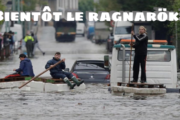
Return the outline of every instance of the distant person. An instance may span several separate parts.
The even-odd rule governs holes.
[[[10,31],[9,32],[9,37],[10,49],[10,53],[13,54],[14,42],[14,32]]]
[[[133,81],[130,82],[137,82],[138,80],[139,72],[139,68],[141,64],[141,83],[145,83],[146,81],[146,63],[147,51],[148,37],[146,32],[146,28],[144,26],[140,26],[139,29],[139,34],[137,35],[134,34],[134,31],[131,31],[131,33],[135,39],[135,44],[131,44],[132,47],[135,48],[135,55],[134,59],[133,72]]]
[[[20,63],[20,67],[17,69],[12,70],[15,71],[19,73],[21,77],[22,76],[26,76],[33,77],[35,76],[33,71],[33,67],[31,62],[30,59],[26,58],[26,55],[25,54],[21,54],[19,55]]]
[[[36,37],[32,31],[31,34],[31,35],[34,39],[34,43],[33,54],[34,56],[35,50],[37,47],[41,52],[44,56],[45,54],[46,53],[42,51],[39,45],[38,41],[37,36]]]
[[[34,45],[33,41],[34,43],[34,38],[31,36],[29,31],[28,31],[24,39],[24,40],[26,44],[27,53],[28,57],[29,58],[34,56],[33,53],[33,49]]]
[[[3,37],[1,33],[0,34],[0,55],[1,53],[2,45],[3,39]]]
[[[79,86],[85,81],[78,81],[78,79],[69,72],[64,72],[63,69],[65,69],[66,65],[65,64],[65,59],[62,59],[63,62],[62,62],[56,66],[54,68],[50,69],[50,73],[53,78],[58,79],[62,78],[65,83],[67,83],[67,85],[71,88],[69,89],[74,89],[75,85]],[[54,64],[55,64],[60,61],[61,61],[61,54],[60,52],[56,52],[53,58],[54,59],[49,60],[45,66],[46,70],[47,69],[54,66]],[[69,79],[73,80],[75,84],[72,84],[69,80]]]
[[[9,39],[8,36],[9,36],[7,32],[4,32],[4,35],[3,35],[3,46],[4,46],[4,48],[7,53],[5,53],[7,55],[9,54],[10,48],[9,45],[10,45],[9,41],[10,41]],[[7,54],[8,53],[8,54]]]

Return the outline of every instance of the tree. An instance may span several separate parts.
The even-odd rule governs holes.
[[[95,6],[98,12],[99,11],[150,11],[155,12],[154,7],[160,7],[167,8],[167,10],[172,10],[173,4],[174,6],[174,1],[178,1],[179,3],[179,0],[110,0],[99,0],[99,4],[98,2]],[[156,30],[157,33],[156,34],[158,39],[168,39],[171,33],[169,30],[169,26],[167,26],[171,23],[168,21],[163,22],[155,21],[156,22],[151,22],[152,27]],[[177,7],[179,6],[176,3]]]
[[[172,36],[171,40],[172,44],[176,46],[177,48],[177,54],[178,62],[180,65],[180,60],[179,62],[180,58],[180,51],[179,53],[180,47],[180,39],[179,41],[180,37],[180,21],[172,21],[170,22],[168,28],[169,26],[169,33],[173,35]],[[174,0],[174,4],[172,6],[172,11],[180,13],[179,12],[179,10],[180,6],[179,8],[180,4],[180,1],[178,0]],[[177,41],[176,42],[176,37],[177,37]],[[176,17],[180,17],[179,15]],[[176,35],[177,32],[177,36]]]
[[[23,0],[23,11],[34,11],[36,6],[36,5],[43,6],[47,5],[47,1],[43,0]]]
[[[4,12],[5,10],[5,6],[2,4],[2,0],[0,0],[0,11]],[[0,25],[2,25],[4,21],[2,21],[4,20],[0,21]]]
[[[94,4],[93,0],[79,0],[79,10],[83,12],[83,22],[86,22],[86,11],[94,11]]]

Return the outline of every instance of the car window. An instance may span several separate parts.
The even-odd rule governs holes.
[[[81,62],[77,62],[75,65],[74,69],[77,70],[84,69],[88,70],[88,69],[92,70],[90,69],[101,70],[105,70],[103,61],[102,63],[87,63]]]
[[[147,55],[147,61],[152,61],[163,62],[167,62],[171,61],[171,55],[170,51],[166,50],[148,50]],[[126,60],[130,60],[130,54],[130,50],[126,50],[125,56]],[[123,51],[121,50],[119,50],[118,55],[118,60],[120,60],[121,62],[123,55]],[[134,56],[135,54],[133,50],[132,53],[132,58],[131,59],[134,60]]]

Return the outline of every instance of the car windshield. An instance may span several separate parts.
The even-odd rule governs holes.
[[[77,70],[83,70],[81,69],[89,70],[93,70],[91,69],[96,70],[105,70],[104,66],[104,62],[97,63],[99,62],[95,63],[91,63],[81,62],[77,62],[75,65],[74,69]]]
[[[120,27],[116,27],[115,30],[115,34],[130,34],[131,32],[131,26],[122,26]]]

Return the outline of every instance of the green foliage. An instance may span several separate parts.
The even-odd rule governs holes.
[[[37,4],[40,6],[44,6],[48,5],[47,1],[43,0],[37,0]]]
[[[94,4],[93,0],[79,0],[79,10],[83,12],[84,13],[83,16],[83,22],[87,21],[86,20],[86,16],[85,18],[86,14],[86,11],[94,11]]]
[[[24,0],[23,11],[29,11],[27,12],[31,11],[34,11],[37,3],[37,0]]]
[[[99,1],[100,2],[95,4],[96,12],[101,11],[133,11],[150,11],[155,12],[154,7],[160,7],[167,8],[167,10],[171,11],[173,7],[176,4],[177,7],[177,9],[180,5],[175,3],[174,5],[174,1],[175,1],[180,3],[180,0],[99,0]],[[171,23],[168,21],[163,22],[155,21],[156,22],[151,22],[151,23],[153,27],[156,31],[159,31],[163,29],[165,33],[164,34],[166,37],[167,38],[170,33],[171,35],[171,31],[169,31],[169,26],[167,26]]]
[[[170,23],[168,27],[170,28],[170,32],[175,33],[174,31],[175,27],[175,23],[177,23],[177,32],[180,33],[180,27],[179,29],[180,23],[180,21],[175,21],[177,22],[174,21],[170,22]],[[173,6],[172,7],[172,11],[179,12],[178,9],[180,9],[180,1],[179,0],[175,0]]]
[[[36,6],[36,5],[43,6],[47,5],[47,1],[43,0],[24,0],[23,9],[23,11],[34,11]]]
[[[4,11],[3,12],[5,11],[5,7],[2,3],[2,0],[0,0],[0,11]],[[0,25],[2,25],[4,21],[2,21],[4,20],[0,21]]]
[[[96,12],[101,11],[108,11],[106,12],[115,11],[120,11],[121,7],[121,6],[118,2],[118,0],[99,0],[99,3],[95,3]]]

